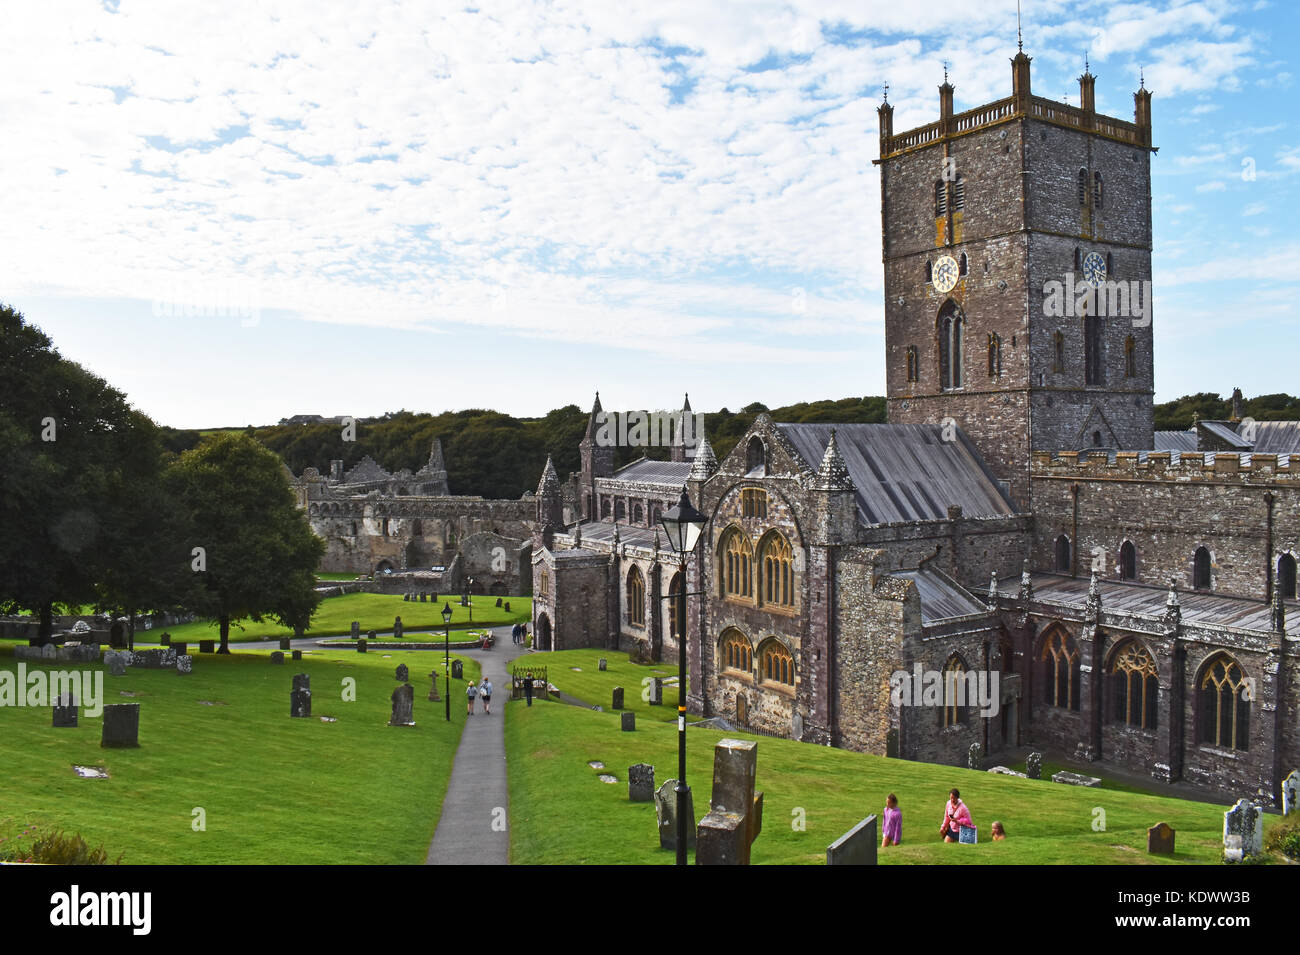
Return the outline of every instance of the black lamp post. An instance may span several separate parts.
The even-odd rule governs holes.
[[[687,669],[686,572],[687,564],[707,519],[692,506],[684,487],[678,504],[660,517],[660,522],[666,533],[671,548],[678,554],[682,570],[682,584],[678,596],[678,619],[680,630],[677,636],[679,647],[679,694],[678,717],[679,739],[679,769],[677,787],[677,831],[676,844],[678,865],[687,865],[688,825],[693,825],[694,819],[688,820],[687,798],[689,791],[686,781],[686,705]]]
[[[445,625],[445,696],[446,720],[450,722],[450,700],[449,677],[449,644],[450,624],[453,613],[448,601],[445,601],[444,607],[441,612]]]

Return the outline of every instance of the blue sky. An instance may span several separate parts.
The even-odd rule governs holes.
[[[7,201],[0,223],[0,296],[52,336],[62,353],[99,373],[160,422],[181,427],[269,423],[295,413],[370,415],[401,408],[429,411],[485,406],[529,416],[601,393],[607,408],[672,407],[687,390],[697,410],[884,393],[876,106],[888,80],[897,131],[933,121],[946,60],[960,111],[1009,94],[1016,25],[1015,0],[947,4],[935,17],[898,2],[595,3],[357,4],[325,12],[310,2],[180,4],[120,2],[24,5],[0,37],[0,108],[10,141],[0,160]],[[1092,61],[1099,111],[1130,119],[1140,70],[1153,94],[1154,318],[1158,401],[1195,391],[1300,392],[1293,366],[1300,243],[1292,226],[1300,196],[1300,115],[1291,43],[1300,15],[1286,2],[1026,3],[1023,24],[1037,94],[1076,103],[1085,50]]]

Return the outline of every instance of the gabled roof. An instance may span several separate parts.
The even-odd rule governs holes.
[[[1161,451],[1195,452],[1199,446],[1196,433],[1192,431],[1155,431],[1154,436],[1154,450]]]
[[[823,460],[834,429],[839,451],[857,492],[859,515],[866,524],[945,519],[949,505],[960,505],[965,517],[1006,516],[1017,512],[963,432],[956,428],[955,440],[943,441],[943,429],[937,425],[897,424],[775,424],[813,472],[817,472]]]
[[[916,584],[921,610],[923,624],[928,625],[946,619],[990,612],[986,605],[974,599],[968,592],[942,573],[926,569],[889,572],[889,576],[911,580]]]
[[[1253,449],[1256,453],[1275,454],[1300,453],[1300,421],[1259,421],[1254,423],[1253,430],[1254,444]]]

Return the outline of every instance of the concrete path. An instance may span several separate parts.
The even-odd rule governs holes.
[[[497,639],[493,650],[458,651],[459,655],[476,659],[494,686],[491,715],[484,714],[481,700],[477,701],[475,715],[467,719],[456,756],[439,823],[426,857],[426,865],[508,865],[509,835],[508,828],[509,810],[504,730],[504,712],[511,685],[509,663],[528,651],[511,643],[510,625],[493,629]],[[464,705],[463,697],[452,701],[453,705]]]

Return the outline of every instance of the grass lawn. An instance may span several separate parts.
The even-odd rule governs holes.
[[[903,814],[903,845],[879,852],[881,864],[1219,864],[1224,805],[998,776],[987,773],[867,755],[779,739],[701,729],[688,730],[688,780],[692,786],[697,821],[706,813],[711,789],[713,745],[725,735],[758,740],[758,789],[765,793],[763,830],[753,847],[754,864],[823,864],[827,846],[868,814],[880,812],[889,791],[897,794]],[[642,761],[656,766],[656,786],[677,775],[677,734],[674,725],[638,718],[636,733],[622,733],[617,713],[600,713],[552,702],[538,702],[531,708],[513,700],[506,706],[506,745],[510,768],[511,858],[514,863],[673,864],[674,853],[659,849],[654,805],[628,802],[627,768]],[[980,845],[966,846],[937,842],[943,804],[951,787],[958,786],[979,830]],[[1177,830],[1177,856],[1152,856],[1145,853],[1147,828],[1163,820]],[[1004,842],[986,842],[991,821],[1002,820],[1009,836]],[[619,782],[605,785],[587,762],[599,759]],[[1273,814],[1264,816],[1266,831],[1281,820]],[[1105,831],[1092,825],[1104,810]]]
[[[103,843],[111,860],[122,853],[124,863],[414,864],[423,862],[436,826],[464,721],[464,681],[452,681],[452,722],[444,722],[444,704],[427,702],[430,669],[440,669],[441,655],[416,663],[409,654],[309,652],[302,661],[272,665],[267,652],[237,651],[228,656],[198,655],[190,677],[165,670],[129,669],[124,677],[104,676],[104,703],[141,702],[139,749],[100,749],[101,720],[81,713],[78,728],[53,729],[49,708],[0,707],[0,835],[12,838],[29,823],[81,833],[92,847]],[[415,694],[414,728],[387,727],[396,663],[408,663]],[[299,671],[312,675],[312,718],[294,719],[288,715],[291,679]],[[73,764],[106,767],[110,779],[81,779],[72,770]],[[206,832],[191,827],[195,807],[206,810]],[[0,649],[0,670],[15,670],[16,662],[8,650]],[[343,679],[355,679],[355,702],[343,701]],[[478,679],[478,663],[465,659],[465,677]],[[75,664],[82,673],[102,669],[102,665]],[[24,660],[29,674],[40,666]]]
[[[648,701],[649,687],[641,681],[656,677],[676,677],[678,673],[676,662],[664,662],[647,666],[630,663],[626,653],[614,650],[592,650],[583,649],[530,654],[518,662],[531,666],[546,666],[549,682],[565,693],[593,705],[599,705],[608,710],[612,701],[612,687],[624,687],[624,709],[635,711],[638,720],[676,721],[678,696],[676,685],[664,686],[662,706],[651,706]],[[607,660],[607,671],[600,672],[597,664],[602,656]]]
[[[359,579],[359,575],[355,573],[333,572],[318,572],[315,576],[318,581],[335,582],[351,582]]]
[[[440,637],[444,630],[441,610],[446,600],[435,603],[405,602],[400,595],[358,593],[329,598],[321,602],[306,635],[313,637],[350,634],[351,621],[359,620],[363,636],[368,630],[387,631],[392,629],[395,617],[402,616],[404,633],[430,633]],[[471,600],[473,620],[470,621],[470,608],[461,607],[455,599],[450,601],[453,611],[452,628],[507,625],[531,619],[531,597],[506,597],[511,604],[511,613],[495,606],[496,597],[475,595]],[[244,621],[244,631],[231,626],[231,642],[292,637],[292,630],[265,619],[262,623]],[[199,622],[168,628],[173,640],[194,643],[201,639],[219,639],[216,625],[205,621]],[[162,632],[156,630],[136,632],[137,643],[155,643]]]

